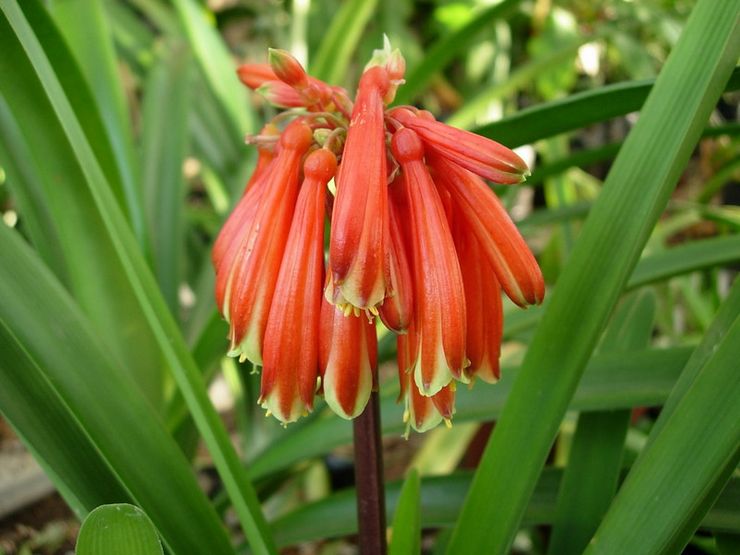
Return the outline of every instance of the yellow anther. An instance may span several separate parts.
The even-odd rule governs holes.
[[[444,418],[445,426],[449,429],[453,428],[452,427],[452,422],[450,419],[446,418]]]
[[[270,410],[266,410],[265,417],[268,418],[271,416],[272,416],[272,412]]]

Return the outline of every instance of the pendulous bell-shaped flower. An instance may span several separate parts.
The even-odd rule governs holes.
[[[483,253],[493,268],[502,287],[513,302],[522,307],[541,303],[545,292],[543,276],[535,259],[513,222],[506,212],[498,198],[481,179],[465,169],[442,156],[431,154],[426,159],[434,171],[436,183],[447,190],[468,222],[472,232],[479,241]]]
[[[500,377],[499,357],[503,330],[503,311],[500,286],[491,266],[482,254],[477,238],[471,231],[467,222],[462,215],[456,214],[452,226],[455,245],[463,277],[467,320],[466,355],[471,364],[464,371],[471,380],[477,376],[487,383],[495,383]]]
[[[361,78],[337,179],[337,193],[333,208],[329,254],[330,285],[327,290],[327,297],[330,302],[341,305],[348,304],[375,314],[377,305],[386,297],[388,267],[386,237],[388,223],[386,151],[383,98],[390,85],[387,71],[378,65],[366,71]]]
[[[299,194],[268,317],[263,348],[263,372],[260,397],[260,404],[284,423],[295,421],[302,414],[312,409],[319,373],[319,329],[324,267],[323,245],[326,186],[334,176],[336,168],[336,156],[328,150],[320,149],[310,153],[303,165],[304,177]]]
[[[528,171],[524,161],[513,151],[494,141],[467,131],[454,128],[435,120],[431,113],[424,111],[415,112],[403,107],[390,110],[390,116],[416,132],[423,141],[425,148],[491,181],[502,184],[514,184],[523,182]]]
[[[324,394],[327,403],[335,413],[347,419],[353,418],[360,414],[366,406],[373,388],[377,386],[375,377],[377,370],[377,339],[375,325],[365,318],[352,315],[345,315],[341,309],[324,299],[321,310],[319,348],[320,369]]]
[[[402,182],[404,178],[398,178],[398,184],[390,184],[389,189],[389,226],[390,236],[388,245],[389,251],[390,282],[393,294],[386,298],[378,309],[380,319],[389,330],[401,334],[405,333],[413,318],[413,281],[411,273],[410,246],[410,239],[402,222],[406,215],[406,207],[405,192]]]
[[[298,181],[303,157],[311,144],[313,137],[310,127],[301,120],[296,120],[288,126],[282,135],[277,147],[278,151],[260,186],[263,190],[254,215],[248,222],[248,228],[244,229],[231,260],[225,260],[217,270],[217,298],[222,299],[220,310],[230,324],[230,354],[257,364],[262,364],[262,345],[267,319],[298,192]],[[230,261],[229,268],[222,266]]]
[[[424,149],[421,141],[414,131],[404,128],[394,133],[391,146],[393,154],[400,165],[404,178],[413,235],[413,274],[416,285],[416,305],[419,340],[419,354],[414,370],[415,382],[422,394],[429,396],[434,395],[454,379],[468,381],[463,371],[467,363],[465,356],[465,303],[462,277],[452,237],[442,203],[424,162]]]

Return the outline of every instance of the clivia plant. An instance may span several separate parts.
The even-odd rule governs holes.
[[[270,8],[224,9],[215,21],[198,1],[0,0],[0,412],[42,467],[82,525],[78,553],[154,553],[226,555],[356,547],[363,553],[680,553],[689,542],[697,552],[728,554],[739,531],[736,470],[740,454],[740,288],[731,267],[740,257],[736,213],[719,195],[737,171],[733,91],[738,90],[738,7],[733,0],[697,0],[678,35],[635,18],[654,52],[669,52],[654,80],[631,66],[620,18],[639,8],[624,2],[603,10],[543,6],[505,0],[455,19],[459,6],[347,0],[334,16],[331,2],[291,2],[292,50],[269,49],[268,63],[237,63],[225,45],[251,53]],[[618,116],[627,130],[615,143],[593,143],[593,129]],[[230,392],[229,419],[216,410],[214,382]],[[476,66],[496,51],[495,80],[482,82]],[[384,31],[405,47],[408,61],[387,43],[374,52]],[[237,40],[230,22],[249,19],[250,39]],[[412,38],[449,23],[435,43]],[[348,460],[355,478],[343,487],[336,485]],[[682,2],[648,3],[656,10],[686,8]],[[205,466],[214,480],[210,488],[197,479]],[[585,171],[611,160],[605,171]]]

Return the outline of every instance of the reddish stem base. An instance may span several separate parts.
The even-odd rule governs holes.
[[[354,429],[355,483],[356,481],[359,546],[361,555],[387,555],[386,538],[386,525],[382,451],[379,397],[377,392],[373,392],[367,406],[361,415],[353,420]]]

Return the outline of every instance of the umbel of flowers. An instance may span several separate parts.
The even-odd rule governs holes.
[[[399,52],[386,46],[366,66],[353,102],[345,90],[310,77],[296,60],[283,50],[270,50],[269,64],[245,64],[237,71],[242,82],[285,111],[247,141],[258,146],[258,161],[243,195],[218,236],[213,251],[217,305],[230,326],[230,354],[262,367],[260,405],[282,422],[289,423],[312,410],[315,396],[322,394],[333,411],[349,420],[362,412],[377,381],[377,319],[396,335],[400,386],[407,425],[421,432],[453,417],[456,382],[472,383],[476,377],[491,383],[498,379],[502,320],[501,289],[520,307],[542,302],[545,284],[534,257],[485,179],[500,184],[522,183],[529,170],[513,151],[493,141],[437,122],[431,113],[408,106],[388,108],[404,78],[405,63]],[[325,222],[329,220],[328,256],[325,249]]]

